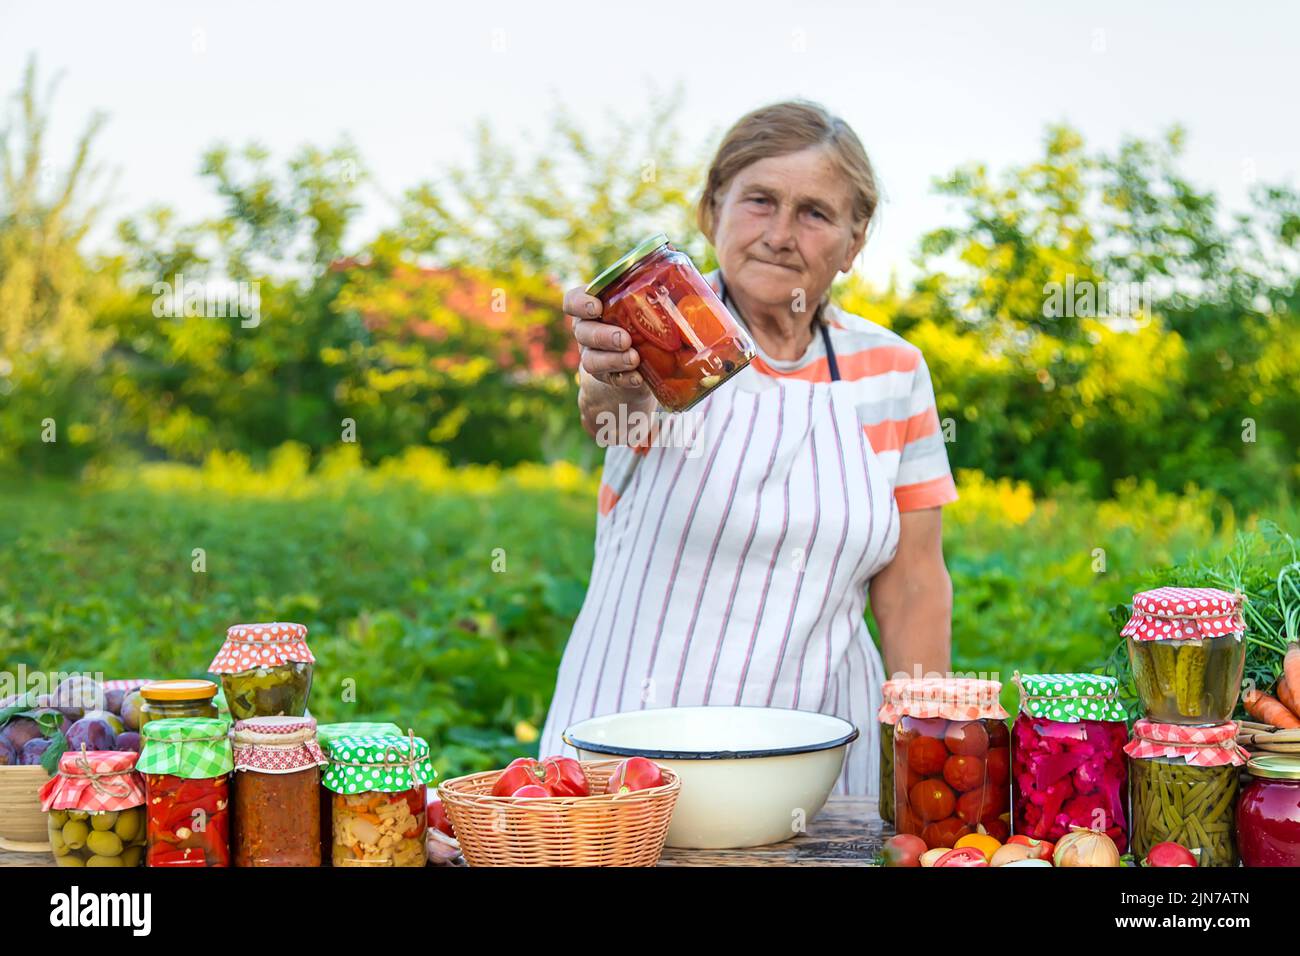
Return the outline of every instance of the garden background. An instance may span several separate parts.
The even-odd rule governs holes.
[[[383,227],[356,236],[367,158],[347,140],[307,145],[287,156],[235,140],[184,156],[221,204],[222,214],[200,219],[166,206],[120,211],[108,204],[103,170],[130,157],[101,156],[97,117],[69,154],[54,154],[46,133],[59,101],[33,59],[7,105],[0,200],[0,666],[101,671],[108,677],[201,676],[230,623],[280,619],[307,623],[318,664],[311,708],[321,720],[392,718],[432,740],[443,775],[490,767],[530,750],[545,714],[557,662],[589,577],[600,452],[578,426],[575,357],[560,297],[649,232],[665,230],[705,268],[714,265],[690,213],[713,142],[688,144],[675,124],[681,92],[651,95],[596,129],[558,108],[539,130],[544,148],[523,152],[516,137],[482,124],[468,160],[394,195]],[[881,286],[852,274],[834,289],[841,306],[898,331],[928,358],[962,499],[945,512],[945,547],[955,586],[954,661],[961,670],[1097,669],[1115,646],[1114,608],[1176,561],[1231,568],[1234,539],[1246,532],[1253,548],[1292,547],[1273,529],[1296,532],[1300,434],[1300,193],[1285,183],[1256,183],[1248,206],[1230,209],[1182,170],[1190,139],[1179,128],[1097,149],[1067,124],[1044,127],[1039,153],[1010,168],[987,168],[977,154],[936,161],[934,189],[950,200],[950,222],[918,239],[912,277]],[[1045,289],[1066,282],[1149,283],[1149,306],[1125,321],[1044,315]],[[177,278],[223,297],[257,284],[258,319],[159,314],[159,285]]]

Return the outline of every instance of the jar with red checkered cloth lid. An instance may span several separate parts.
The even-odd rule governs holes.
[[[60,758],[58,772],[40,790],[41,807],[47,814],[47,832],[57,866],[139,866],[143,862],[146,834],[144,809],[145,797],[144,781],[135,768],[139,754],[130,751],[66,751]]]
[[[1010,733],[1005,721],[1008,715],[1000,703],[1000,681],[956,677],[911,679],[891,690],[890,703],[881,708],[881,719],[894,718],[894,824],[897,832],[919,835],[930,848],[953,846],[960,837],[982,830],[1002,842],[1010,834]]]
[[[1240,693],[1246,653],[1243,595],[1213,588],[1163,587],[1135,594],[1130,618],[1121,632],[1126,638],[1135,684],[1147,717],[1159,722],[1194,725],[1216,725],[1231,718]]]
[[[1235,811],[1239,780],[1239,768],[1247,762],[1247,755],[1236,742],[1237,726],[1232,720],[1211,726],[1191,726],[1140,719],[1134,723],[1133,738],[1124,748],[1130,759],[1132,815],[1131,846],[1136,857],[1141,860],[1155,844],[1175,841],[1195,853],[1201,866],[1236,866],[1238,858],[1235,835]]]
[[[234,625],[228,629],[226,641],[208,668],[210,672],[219,675],[230,714],[236,720],[265,716],[305,716],[315,660],[306,642],[307,628],[301,624],[282,622]]]
[[[236,722],[232,737],[234,766],[233,833],[232,841],[236,866],[319,866],[321,861],[320,806],[320,767],[327,762],[316,740],[316,723],[311,717],[254,717]]]

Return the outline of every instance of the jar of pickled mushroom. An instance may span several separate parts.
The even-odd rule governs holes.
[[[686,254],[673,248],[666,235],[661,232],[643,240],[589,283],[585,290],[602,301],[602,320],[625,329],[640,357],[639,371],[663,408],[676,412],[686,410],[749,364],[756,352],[748,333],[738,324]]]
[[[1131,847],[1136,858],[1143,859],[1155,844],[1174,841],[1196,854],[1200,866],[1237,866],[1238,859],[1234,830],[1235,804],[1238,792],[1239,768],[1247,762],[1247,756],[1236,742],[1237,725],[1230,721],[1212,726],[1190,726],[1140,719],[1134,723],[1133,738],[1124,749],[1131,759],[1130,770],[1132,810]]]
[[[426,786],[436,778],[430,759],[428,745],[422,738],[412,736],[340,737],[332,740],[323,783],[332,793],[332,866],[425,866]]]
[[[898,692],[899,715],[894,731],[895,830],[920,836],[929,848],[952,847],[963,836],[982,831],[1003,842],[1010,834],[1010,733],[1005,722],[1008,715],[999,702],[1001,685],[998,681],[967,678],[927,678],[909,681]]]
[[[1250,778],[1240,794],[1236,814],[1236,836],[1242,862],[1246,867],[1300,867],[1300,757],[1282,754],[1260,754],[1250,759],[1246,766]]]
[[[177,718],[152,721],[142,727],[142,748],[137,766],[145,780],[147,817],[146,824],[147,845],[146,864],[151,867],[199,866],[204,867],[230,867],[230,800],[229,777],[233,767],[228,721],[220,718]]]
[[[1076,827],[1105,832],[1123,854],[1127,847],[1127,823],[1128,776],[1124,748],[1128,740],[1128,729],[1117,678],[1090,674],[1041,674],[1015,676],[1020,693],[1020,709],[1012,728],[1012,797],[1014,833],[1054,843]]]
[[[142,864],[145,844],[145,790],[143,781],[136,769],[138,754],[132,752],[68,750],[61,755],[57,773],[40,790],[41,807],[47,814],[47,830],[56,865],[66,867],[134,867]]]
[[[225,643],[208,668],[211,673],[219,674],[227,706],[233,719],[240,720],[263,716],[301,716],[305,715],[313,675],[314,657],[306,643],[307,628],[301,624],[276,622],[270,623],[235,625],[228,629]]]
[[[317,725],[317,741],[328,764],[331,742],[335,739],[347,736],[402,736],[402,731],[396,724],[383,722],[340,722]],[[333,792],[324,785],[323,780],[319,790],[321,850],[321,865],[331,866],[332,850],[332,804]]]
[[[236,867],[319,867],[321,850],[319,804],[321,767],[326,761],[316,741],[316,723],[311,717],[258,717],[236,722],[232,736],[233,764],[233,858]]]
[[[1241,687],[1246,648],[1242,596],[1218,589],[1164,587],[1135,594],[1130,620],[1123,626],[1136,687],[1147,718],[1160,723],[1214,725],[1231,719]]]
[[[157,719],[200,717],[216,718],[220,715],[214,699],[218,689],[213,681],[198,679],[177,679],[148,682],[141,687],[141,725]]]

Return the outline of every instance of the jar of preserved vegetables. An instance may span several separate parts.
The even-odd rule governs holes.
[[[660,233],[643,240],[589,283],[585,290],[603,302],[601,320],[624,328],[641,358],[638,369],[661,405],[672,412],[685,411],[750,363],[756,350],[747,332],[741,328],[687,255],[673,248],[665,234]]]
[[[1134,595],[1131,618],[1123,627],[1135,682],[1146,716],[1155,722],[1212,726],[1230,719],[1238,701],[1245,659],[1244,622],[1241,596],[1218,589],[1163,587]]]
[[[402,736],[402,731],[396,724],[381,722],[342,722],[317,725],[317,741],[328,762],[331,740],[347,736]],[[331,866],[332,850],[332,801],[334,793],[322,784],[319,790],[321,850],[322,865]]]
[[[1261,754],[1250,759],[1247,768],[1250,779],[1242,791],[1237,807],[1236,834],[1242,862],[1246,867],[1300,867],[1300,757],[1280,754]]]
[[[1127,763],[1124,751],[1128,738],[1126,715],[1118,696],[1117,678],[1090,674],[1015,675],[1020,694],[1020,710],[1012,728],[1013,832],[1039,840],[1054,842],[1078,827],[1105,832],[1123,854],[1127,846]]]
[[[67,867],[134,867],[142,864],[145,844],[145,791],[143,781],[135,769],[138,755],[134,752],[69,750],[60,757],[58,771],[40,790],[41,807],[48,815],[48,835],[57,865]]]
[[[319,803],[321,766],[326,762],[316,740],[316,724],[310,717],[258,717],[236,722],[232,737],[234,767],[233,788],[233,837],[234,865],[238,867],[276,866],[293,867],[319,867],[321,849]]]
[[[911,680],[897,691],[899,716],[894,731],[895,830],[920,836],[930,848],[953,847],[957,840],[972,833],[985,832],[1002,842],[1010,834],[1010,733],[1005,722],[1008,715],[999,702],[1001,685],[998,681],[962,678],[925,678]]]
[[[313,674],[314,658],[305,641],[308,629],[302,624],[276,622],[233,626],[228,629],[225,643],[209,666],[209,671],[219,675],[230,715],[235,721],[263,716],[301,716],[305,715]]]
[[[147,801],[147,841],[146,864],[151,867],[193,866],[226,867],[230,865],[230,807],[229,776],[233,767],[228,720],[217,718],[178,718],[153,721],[142,727],[142,748],[137,766],[145,780]]]
[[[436,778],[429,756],[428,744],[419,737],[410,736],[344,737],[332,739],[323,784],[333,792],[332,819],[333,835],[332,862],[333,866],[389,866],[412,867],[425,865],[426,785]]]
[[[881,820],[893,825],[895,813],[894,770],[894,728],[901,714],[900,697],[902,688],[910,678],[893,678],[884,682],[882,686],[882,703],[878,713],[880,745],[878,814]]]
[[[218,687],[213,681],[198,679],[177,679],[148,682],[139,689],[142,699],[140,722],[142,726],[152,720],[160,719],[198,717],[216,718],[220,715],[214,699]]]
[[[1237,725],[1232,721],[1209,727],[1169,724],[1140,719],[1134,723],[1133,738],[1124,749],[1131,759],[1132,830],[1130,843],[1134,856],[1142,860],[1154,845],[1164,842],[1176,842],[1197,854],[1200,866],[1236,866],[1238,858],[1234,835],[1234,814],[1238,788],[1239,768],[1246,763],[1246,755],[1236,742]]]

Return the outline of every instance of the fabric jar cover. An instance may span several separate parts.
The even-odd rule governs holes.
[[[340,722],[329,724],[322,724],[317,727],[317,740],[323,752],[328,754],[331,742],[338,738],[348,736],[402,736],[402,731],[396,724],[383,722]]]
[[[166,774],[188,779],[205,779],[218,777],[230,772],[234,765],[229,735],[230,723],[225,718],[168,718],[149,721],[142,728],[142,748],[136,768],[143,774]]]
[[[879,723],[892,726],[897,724],[898,720],[903,714],[901,703],[903,688],[917,678],[893,678],[883,682],[881,687],[882,693],[882,703],[878,711],[877,718]]]
[[[370,792],[399,792],[428,784],[436,778],[436,772],[432,766],[428,743],[421,738],[409,736],[346,736],[333,739],[330,743],[329,764],[322,777],[322,784],[331,791],[346,794]]]
[[[238,771],[253,771],[274,774],[292,773],[328,763],[316,740],[316,722],[310,717],[265,716],[239,720],[234,725],[232,739],[234,769]]]
[[[1028,716],[1073,724],[1085,720],[1119,722],[1126,722],[1127,716],[1119,697],[1119,682],[1115,677],[1082,673],[1017,675],[1012,678],[1020,692],[1020,710]]]
[[[120,811],[143,805],[145,801],[145,791],[142,777],[136,770],[138,755],[131,751],[67,751],[61,755],[57,774],[43,785],[39,793],[42,811],[73,809],[92,812]]]
[[[1211,767],[1227,765],[1242,766],[1247,762],[1248,754],[1236,743],[1237,725],[1233,720],[1210,726],[1195,726],[1160,723],[1143,718],[1136,721],[1133,728],[1133,738],[1124,746],[1125,753],[1132,758],[1168,757],[1181,758],[1190,766]]]
[[[940,717],[952,720],[1005,719],[1009,716],[999,701],[1001,686],[1000,681],[972,678],[914,678],[902,680],[891,692],[893,703],[887,707],[883,703],[879,715],[880,721],[896,723],[902,716],[922,718]]]
[[[1139,641],[1160,640],[1197,640],[1234,635],[1239,642],[1246,628],[1241,607],[1245,596],[1218,589],[1202,588],[1163,587],[1134,594],[1131,616],[1121,631],[1122,635]]]
[[[304,625],[293,623],[273,622],[267,623],[234,625],[227,630],[227,639],[207,669],[212,673],[241,673],[261,667],[271,667],[293,662],[302,663],[314,663],[315,659],[305,641],[307,629]]]

